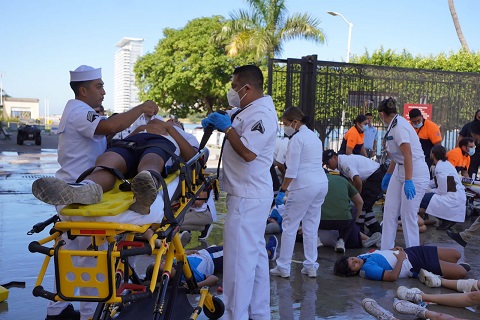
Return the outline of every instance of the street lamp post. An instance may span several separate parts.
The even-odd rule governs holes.
[[[327,13],[333,16],[340,16],[349,26],[348,40],[347,47],[347,51],[346,62],[349,63],[350,52],[351,36],[352,32],[353,24],[348,21],[343,15],[337,12],[329,11]]]

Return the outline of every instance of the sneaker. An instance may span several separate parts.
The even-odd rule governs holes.
[[[467,242],[463,240],[459,233],[454,232],[450,230],[446,230],[446,232],[449,237],[454,240],[459,244],[464,247],[466,247],[467,243]]]
[[[319,247],[323,247],[323,243],[322,243],[320,238],[318,235],[317,240],[317,249]]]
[[[301,273],[308,276],[308,277],[312,278],[316,278],[317,274],[317,270],[314,268],[312,268],[308,269],[304,267],[301,269]]]
[[[416,303],[422,302],[422,298],[421,294],[423,293],[420,289],[416,288],[412,288],[410,289],[404,286],[401,286],[397,288],[397,290],[396,294],[399,299],[404,300],[410,301]]]
[[[371,247],[373,245],[381,241],[382,234],[379,232],[375,232],[375,233],[371,235],[369,239],[362,241],[362,246],[365,248]]]
[[[32,194],[38,199],[46,203],[54,205],[68,205],[73,203],[84,204],[93,204],[101,202],[103,193],[102,187],[99,185],[94,183],[88,184],[69,184],[66,182],[57,178],[51,177],[43,177],[33,182],[32,187]]]
[[[276,236],[271,234],[266,245],[266,248],[269,260],[274,260],[276,257],[276,253],[278,244],[278,240]]]
[[[339,253],[345,253],[345,245],[344,240],[340,238],[340,239],[337,240],[335,247],[335,251]]]
[[[367,313],[368,313],[377,319],[382,320],[394,320],[396,319],[393,314],[389,311],[380,306],[376,301],[370,298],[366,298],[362,300],[362,306]]]
[[[270,270],[270,274],[274,276],[278,276],[283,278],[287,278],[290,277],[290,273],[285,272],[278,269],[278,266]]]
[[[74,310],[73,304],[69,304],[60,314],[56,315],[47,315],[45,319],[46,320],[80,320],[80,313],[78,310]]]
[[[441,287],[441,280],[440,276],[437,275],[424,269],[421,269],[418,277],[419,281],[427,286],[432,288],[435,287]]]
[[[426,309],[426,308],[417,304],[404,300],[400,300],[396,298],[394,298],[393,309],[398,312],[402,314],[412,315],[422,319],[426,319],[425,315]]]
[[[209,235],[213,228],[213,224],[209,224],[207,225],[206,225],[204,230],[203,230],[198,238],[198,240],[202,240],[202,241],[206,240],[209,236]]]
[[[187,246],[191,239],[191,235],[189,231],[188,232],[187,230],[180,233],[180,239],[183,247],[185,248]]]
[[[156,184],[154,179],[149,171],[142,171],[135,176],[132,180],[131,185],[131,189],[134,195],[134,202],[129,209],[142,214],[150,214],[150,207],[153,203],[157,196],[158,188]]]

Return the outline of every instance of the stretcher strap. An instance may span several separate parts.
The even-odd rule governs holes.
[[[168,223],[172,225],[176,226],[178,223],[174,216],[172,209],[171,202],[169,196],[167,185],[165,181],[161,175],[157,172],[150,170],[148,170],[157,180],[161,185],[163,190],[164,212],[164,220]]]

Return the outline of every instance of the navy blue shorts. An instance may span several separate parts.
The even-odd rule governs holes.
[[[165,137],[159,135],[148,133],[140,133],[123,139],[123,141],[135,142],[137,147],[147,146],[151,144],[160,145],[161,147],[154,146],[140,149],[132,149],[113,145],[105,151],[114,152],[120,155],[125,160],[127,167],[127,173],[125,174],[125,178],[133,178],[138,173],[137,168],[139,163],[144,156],[149,153],[154,153],[158,155],[163,159],[165,163],[171,158],[171,155],[163,149],[170,150],[171,153],[174,153],[176,149],[175,145]]]
[[[428,206],[432,198],[435,193],[425,193],[422,199],[420,204],[420,208],[426,209]]]
[[[210,255],[213,261],[214,265],[214,273],[221,272],[223,272],[223,246],[213,246],[205,249]]]
[[[424,269],[433,273],[441,276],[443,275],[441,269],[438,255],[437,246],[415,246],[413,247],[405,248],[405,251],[412,266],[412,272],[418,274],[420,271],[420,269]]]

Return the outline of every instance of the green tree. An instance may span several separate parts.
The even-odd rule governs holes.
[[[250,7],[249,10],[241,9],[230,14],[231,19],[224,24],[222,31],[217,38],[220,42],[227,40],[228,44],[226,47],[228,55],[233,57],[242,52],[254,52],[257,60],[264,61],[269,58],[273,58],[282,52],[283,45],[286,41],[294,39],[306,39],[320,44],[324,44],[324,35],[322,30],[318,28],[320,21],[306,13],[294,13],[288,17],[285,0],[246,0]]]
[[[215,109],[226,104],[226,95],[234,66],[245,63],[249,58],[243,55],[232,59],[225,54],[225,49],[226,42],[220,43],[213,41],[212,37],[219,33],[225,22],[224,18],[219,16],[191,20],[183,29],[175,29],[167,28],[163,30],[164,38],[160,40],[153,53],[147,54],[139,59],[134,69],[141,100],[151,99],[167,112],[183,117],[191,113],[200,112],[210,112]]]

